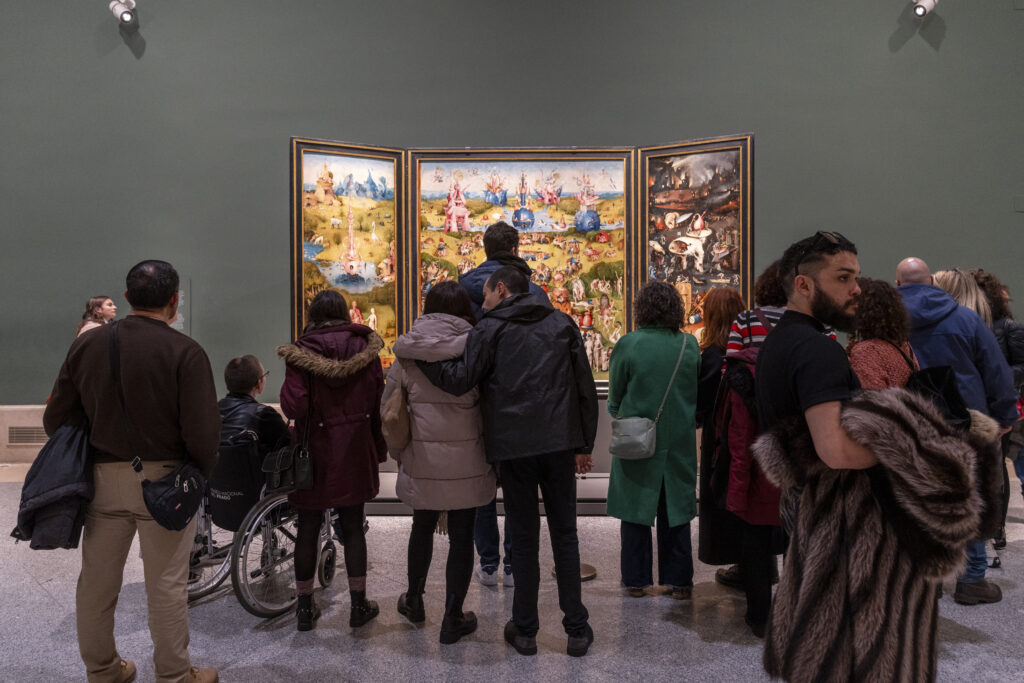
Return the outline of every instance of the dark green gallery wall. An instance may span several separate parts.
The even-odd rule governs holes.
[[[859,244],[864,274],[890,279],[899,258],[918,254],[935,267],[982,266],[1000,275],[1024,301],[1024,12],[1022,0],[942,0],[930,21],[917,25],[902,0],[719,0],[546,2],[273,0],[139,0],[141,46],[124,43],[104,0],[3,1],[0,10],[0,348],[0,404],[41,403],[48,393],[87,296],[109,292],[125,313],[123,277],[130,265],[144,258],[167,258],[191,281],[191,334],[208,350],[216,375],[232,355],[256,352],[272,371],[272,401],[283,371],[272,350],[289,337],[289,137],[294,135],[401,147],[646,145],[733,133],[755,133],[755,268],[775,258],[789,242],[823,227],[841,231]]]

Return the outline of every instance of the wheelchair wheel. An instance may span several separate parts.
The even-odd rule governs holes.
[[[189,560],[189,573],[187,587],[188,600],[192,601],[210,594],[220,586],[230,573],[233,532],[221,528],[215,525],[204,503],[198,512],[194,544]]]
[[[266,618],[277,616],[293,609],[296,602],[293,565],[295,544],[297,533],[297,514],[288,503],[286,493],[264,498],[249,512],[236,535],[232,553],[231,572],[234,591],[243,608],[255,616]]]
[[[336,572],[336,547],[334,543],[329,541],[322,547],[318,562],[317,571],[317,576],[320,584],[325,588],[330,587]]]

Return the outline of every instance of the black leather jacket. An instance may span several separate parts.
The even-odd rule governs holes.
[[[250,395],[230,393],[218,402],[221,419],[220,447],[224,448],[232,443],[232,439],[249,428],[258,435],[261,448],[264,451],[284,445],[289,439],[288,427],[283,418],[272,408],[260,403]]]
[[[1024,325],[1011,318],[1007,317],[994,321],[993,330],[1000,348],[1012,370],[1014,386],[1020,391],[1024,388]]]
[[[462,358],[432,363],[416,362],[432,383],[450,393],[460,395],[478,385],[481,396],[481,411],[487,460],[493,462],[559,452],[591,453],[595,439],[598,417],[596,389],[579,330],[569,316],[553,309],[544,297],[532,294],[518,294],[507,298],[486,314],[468,335]]]

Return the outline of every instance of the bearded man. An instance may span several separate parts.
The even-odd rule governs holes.
[[[855,245],[836,232],[819,232],[790,246],[781,259],[780,269],[788,307],[760,350],[756,371],[756,404],[763,434],[751,448],[758,464],[782,492],[781,517],[790,539],[785,564],[767,624],[764,665],[769,675],[791,681],[934,681],[936,674],[937,597],[941,581],[954,575],[962,560],[964,543],[978,534],[985,505],[975,478],[984,478],[979,463],[988,461],[999,426],[984,414],[972,413],[971,433],[960,432],[944,420],[928,400],[901,388],[863,392],[841,345],[823,333],[826,325],[849,332],[857,308],[859,264]]]

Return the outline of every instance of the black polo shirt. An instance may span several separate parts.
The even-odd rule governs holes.
[[[804,411],[815,405],[832,401],[847,401],[860,384],[848,361],[845,351],[839,343],[825,334],[825,327],[813,317],[787,309],[778,323],[767,337],[759,353],[756,368],[756,395],[761,431],[769,431],[782,419],[793,416],[804,419]]]

